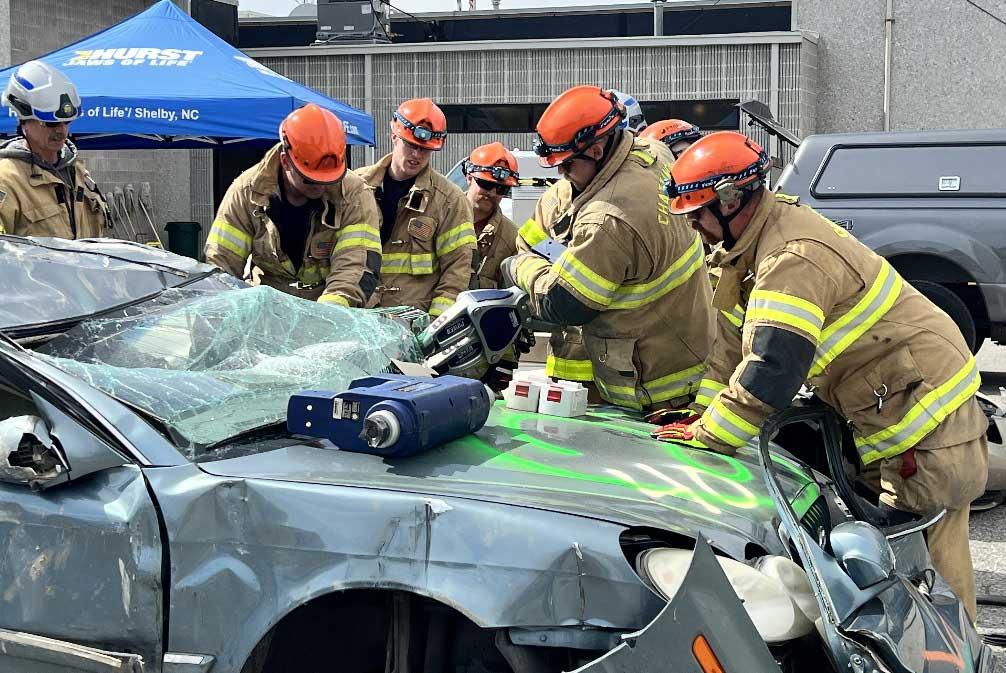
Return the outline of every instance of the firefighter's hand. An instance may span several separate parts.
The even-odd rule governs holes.
[[[651,412],[644,417],[647,422],[656,425],[662,426],[670,424],[680,424],[689,425],[699,419],[700,415],[696,414],[693,410],[687,408],[677,409],[671,409],[662,409]]]
[[[652,433],[651,436],[661,441],[681,444],[702,449],[709,449],[709,447],[694,438],[694,423],[689,424],[671,423],[660,428]]]
[[[502,282],[500,287],[504,288],[508,288],[513,286],[517,286],[516,275],[516,269],[518,256],[514,255],[505,259],[501,262],[499,271]]]

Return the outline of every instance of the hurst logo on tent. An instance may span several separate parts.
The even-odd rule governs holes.
[[[116,48],[81,50],[76,50],[64,66],[110,66],[114,65],[187,66],[204,53],[198,50],[147,48],[131,47],[133,48]]]

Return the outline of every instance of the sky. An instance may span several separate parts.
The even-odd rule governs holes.
[[[300,4],[295,0],[239,0],[239,10],[250,10],[277,16],[287,16],[293,8]],[[644,2],[647,0],[598,0],[586,4],[583,0],[502,0],[501,8],[596,4],[622,4],[626,2]],[[457,10],[457,0],[392,0],[393,5],[409,12],[452,11]],[[492,9],[491,0],[477,0],[477,9]],[[463,0],[464,6],[467,7],[468,0]]]

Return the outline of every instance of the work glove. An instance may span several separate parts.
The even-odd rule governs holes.
[[[651,433],[651,437],[664,442],[670,442],[707,450],[710,448],[695,438],[693,430],[694,423],[690,424],[671,423],[662,427]]]
[[[689,425],[699,419],[700,415],[688,408],[676,409],[665,408],[654,411],[644,416],[645,421],[652,424],[662,426],[670,424],[679,424]]]
[[[518,255],[514,255],[504,259],[501,263],[499,272],[502,282],[500,287],[504,288],[508,288],[513,286],[517,286],[516,275],[516,271]]]

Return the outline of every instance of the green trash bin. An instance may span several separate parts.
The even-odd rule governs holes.
[[[201,226],[198,222],[178,221],[167,222],[165,229],[168,235],[168,248],[171,252],[198,260],[200,256],[200,246],[199,246]]]

